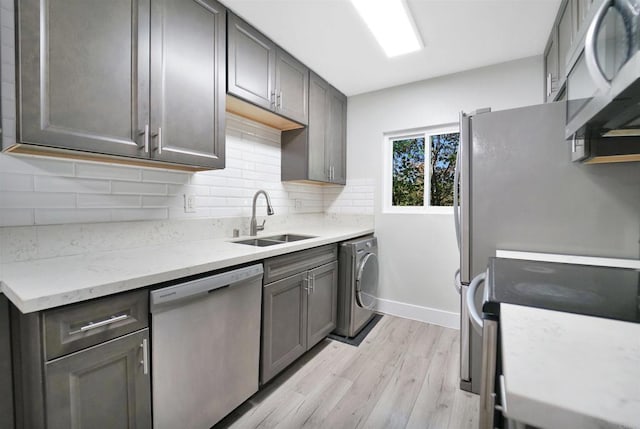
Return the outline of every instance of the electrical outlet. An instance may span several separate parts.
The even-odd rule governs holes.
[[[195,213],[196,211],[196,200],[195,195],[191,194],[184,194],[184,212],[187,213]]]

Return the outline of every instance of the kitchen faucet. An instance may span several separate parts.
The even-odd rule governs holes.
[[[270,198],[266,191],[262,190],[258,190],[255,194],[253,198],[252,209],[252,215],[250,223],[250,236],[256,236],[258,231],[264,230],[264,225],[266,221],[264,219],[261,225],[257,225],[256,214],[256,204],[258,196],[262,194],[265,196],[267,204],[267,215],[272,216],[274,213],[274,211],[270,201]]]

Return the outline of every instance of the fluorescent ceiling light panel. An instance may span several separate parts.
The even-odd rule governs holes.
[[[371,31],[385,52],[388,57],[393,57],[422,49],[422,43],[411,18],[404,0],[350,0]]]

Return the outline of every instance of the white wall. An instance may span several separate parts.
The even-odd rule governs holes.
[[[444,214],[382,214],[381,185],[383,133],[458,122],[459,111],[472,111],[486,106],[498,110],[541,103],[543,94],[542,57],[524,59],[351,97],[348,102],[348,175],[353,180],[372,180],[375,185],[375,227],[379,242],[380,266],[380,310],[453,327],[458,326],[459,299],[453,288],[453,274],[458,265],[458,257],[452,213]]]

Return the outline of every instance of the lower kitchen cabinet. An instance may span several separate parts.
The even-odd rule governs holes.
[[[308,272],[308,278],[310,293],[308,294],[307,311],[307,345],[309,349],[319,342],[335,329],[337,318],[337,296],[338,274],[338,261],[321,266]]]
[[[151,428],[150,397],[148,366],[143,355],[149,340],[148,328],[140,331],[58,359],[46,364],[47,429],[57,428]]]
[[[266,285],[263,290],[263,318],[261,379],[263,383],[269,380],[307,351],[307,301],[306,272]]]
[[[151,398],[149,364],[148,291],[142,290],[107,297],[35,313],[24,314],[12,306],[11,321],[14,374],[16,428],[21,429],[106,429],[117,428],[142,429],[151,428]]]
[[[14,428],[13,413],[13,391],[11,381],[11,355],[10,342],[9,319],[9,308],[8,301],[4,295],[0,293],[0,386],[0,428],[5,429],[10,429]]]
[[[263,289],[263,311],[261,373],[260,379],[262,384],[266,383],[329,334],[336,326],[338,263],[335,259],[336,247],[332,245],[265,260],[265,272],[274,274],[277,278],[278,274],[290,271],[296,268],[298,272],[285,278],[266,284]],[[318,266],[318,262],[332,257],[334,261]]]

